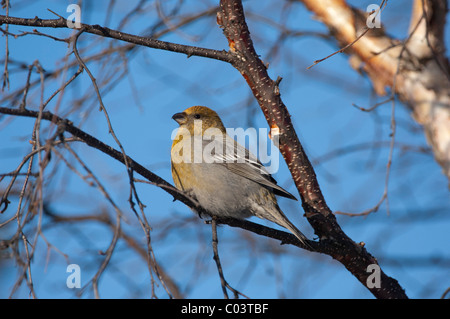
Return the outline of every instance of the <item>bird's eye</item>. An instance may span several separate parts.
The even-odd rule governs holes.
[[[194,118],[196,119],[200,119],[201,115],[200,117],[200,114],[194,114]]]

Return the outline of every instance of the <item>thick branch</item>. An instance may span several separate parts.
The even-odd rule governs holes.
[[[334,247],[327,251],[321,251],[341,262],[365,287],[368,276],[367,267],[372,264],[377,264],[377,260],[360,245],[351,240],[341,229],[330,209],[327,205],[321,191],[313,168],[300,142],[292,124],[289,113],[281,98],[278,85],[280,80],[274,81],[269,77],[266,67],[255,51],[245,19],[243,7],[240,0],[220,0],[221,11],[218,13],[217,20],[229,42],[230,51],[236,55],[233,65],[243,75],[259,104],[269,125],[273,129],[271,134],[279,134],[279,149],[285,160],[291,173],[301,198],[306,217],[323,243],[327,242],[327,247]],[[383,272],[382,287],[369,289],[377,298],[407,298],[404,291],[395,279],[388,277]]]
[[[450,179],[450,64],[445,55],[445,45],[443,39],[443,32],[447,10],[447,0],[414,0],[409,36],[404,42],[390,37],[380,28],[370,29],[368,33],[356,42],[346,51],[351,57],[351,65],[357,70],[366,72],[369,76],[378,95],[386,95],[386,87],[390,87],[409,107],[415,120],[423,126],[428,141],[432,148],[436,160],[441,166],[444,174]],[[357,9],[350,6],[343,0],[318,1],[314,0],[300,0],[311,11],[329,28],[341,46],[345,46],[354,41],[362,30],[367,29],[366,24],[367,15]]]

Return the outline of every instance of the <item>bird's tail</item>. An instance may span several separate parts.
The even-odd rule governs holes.
[[[298,238],[298,239],[307,249],[312,250],[314,250],[313,249],[309,243],[308,244],[309,241],[305,235],[292,224],[280,209],[278,209],[278,213],[277,216],[275,216],[271,215],[268,219],[273,222],[287,229]]]

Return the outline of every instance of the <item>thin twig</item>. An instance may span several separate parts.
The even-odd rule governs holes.
[[[229,299],[228,292],[227,294],[227,289],[229,289],[233,294],[235,299],[238,299],[240,295],[246,298],[249,298],[229,285],[224,276],[223,271],[220,260],[218,249],[217,221],[215,217],[211,218],[212,236],[213,258],[214,259],[219,275],[221,283],[221,285],[224,296],[225,299]]]
[[[333,56],[339,53],[341,53],[345,51],[347,49],[352,46],[367,33],[370,29],[371,28],[366,27],[364,31],[353,41],[342,48],[325,57],[321,59],[315,60],[312,65],[309,66],[305,69],[310,69],[316,65],[317,64],[324,61]]]

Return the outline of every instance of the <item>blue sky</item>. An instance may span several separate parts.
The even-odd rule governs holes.
[[[383,99],[373,96],[369,80],[356,73],[349,65],[346,55],[339,54],[307,70],[314,60],[327,56],[337,48],[334,42],[308,36],[287,39],[284,43],[280,54],[269,60],[269,73],[272,78],[283,77],[280,88],[282,99],[289,109],[298,135],[315,167],[319,182],[328,204],[333,211],[358,213],[376,205],[384,191],[390,129],[391,104],[386,104],[371,113],[361,112],[351,105],[369,106]],[[110,76],[118,81],[111,90],[102,90],[103,101],[109,113],[114,130],[128,155],[171,183],[169,158],[172,132],[177,126],[170,116],[192,105],[206,105],[218,111],[227,127],[267,127],[266,123],[244,80],[236,70],[222,62],[157,50],[141,48],[128,55],[129,75],[121,76],[120,60],[103,66],[93,62],[87,64],[99,83]],[[450,233],[448,182],[430,154],[409,150],[427,145],[419,125],[415,124],[405,106],[397,101],[394,108],[397,122],[396,146],[389,184],[389,212],[384,202],[377,212],[365,217],[338,216],[338,220],[345,232],[356,242],[363,241],[387,274],[398,280],[411,298],[439,298],[449,285]],[[342,266],[329,257],[282,246],[276,242],[224,226],[219,229],[219,247],[226,278],[232,286],[253,298],[372,298],[371,294]],[[212,255],[210,229],[186,207],[159,188],[139,183],[137,188],[152,229],[152,245],[158,262],[171,274],[189,298],[222,298],[222,291]],[[44,228],[45,239],[58,249],[49,248],[43,237],[38,237],[32,271],[36,294],[42,298],[77,298],[79,290],[66,288],[67,263],[80,264],[82,285],[88,284],[103,258],[98,252],[106,250],[111,240],[111,230],[95,223],[49,226]],[[264,62],[278,36],[275,27],[266,21],[269,12],[271,19],[300,31],[327,32],[301,4],[294,4],[289,15],[269,1],[244,1],[249,27],[257,50]],[[106,298],[145,298],[150,296],[150,279],[146,264],[124,242],[119,242],[110,264],[100,280],[100,296]],[[65,169],[59,171],[46,185],[45,194],[53,210],[66,216],[107,212],[114,217],[114,211],[99,191]],[[129,187],[125,168],[103,154],[80,144],[73,146],[125,213],[124,230],[143,243],[144,235],[128,205]],[[94,94],[88,75],[84,71],[62,98],[58,112],[111,146],[117,148],[96,102],[83,104],[77,112],[69,113],[75,100],[85,94]],[[38,36],[30,35],[9,40],[10,59],[28,64],[36,60],[49,72],[65,64],[63,57],[70,53],[67,44]],[[7,124],[2,117],[0,124],[0,159],[2,173],[12,171],[30,149],[29,141],[33,120],[17,119]],[[212,14],[180,30],[163,36],[162,40],[217,49],[226,49],[227,43]],[[12,2],[11,16],[54,18],[47,8],[65,16],[68,1],[54,1]],[[406,37],[411,2],[404,0],[388,5],[381,18],[390,34],[402,38]],[[312,229],[304,218],[300,203],[280,198],[279,203],[285,213],[309,238],[313,238]],[[0,279],[0,298],[8,297],[19,273],[13,259],[3,258]],[[106,1],[86,1],[82,8],[82,23],[105,25]],[[115,40],[100,41],[96,36],[83,34],[78,43],[83,56],[99,52],[109,45],[119,45]],[[156,8],[133,20],[121,30],[130,33],[141,34],[157,20]],[[113,29],[137,1],[117,1],[108,26]],[[280,157],[280,171],[274,175],[280,185],[297,195],[286,166]],[[180,15],[207,9],[216,2],[205,0],[182,6]],[[11,72],[11,92],[24,84],[26,71]],[[28,104],[30,108],[39,106],[40,89],[30,92]],[[67,37],[71,31],[64,29],[38,29],[54,36]],[[0,229],[0,239],[7,239],[16,229],[14,223]],[[45,86],[44,95],[47,99],[62,82],[58,80]],[[18,201],[12,201],[11,210],[0,216],[0,224],[14,214]],[[28,298],[28,288],[23,283],[13,297]],[[10,26],[9,32],[32,31],[29,27]],[[362,9],[372,1],[350,1]],[[38,219],[26,232],[33,239]],[[89,285],[81,297],[93,298],[92,289]],[[0,43],[0,55],[3,60],[5,42],[2,36]],[[168,1],[163,6],[168,13],[176,2]],[[340,150],[345,153],[326,159],[325,155]],[[160,285],[156,293],[162,298],[167,297]],[[55,112],[56,102],[47,108]],[[447,27],[446,45],[450,46]],[[69,256],[67,261],[58,250]]]

